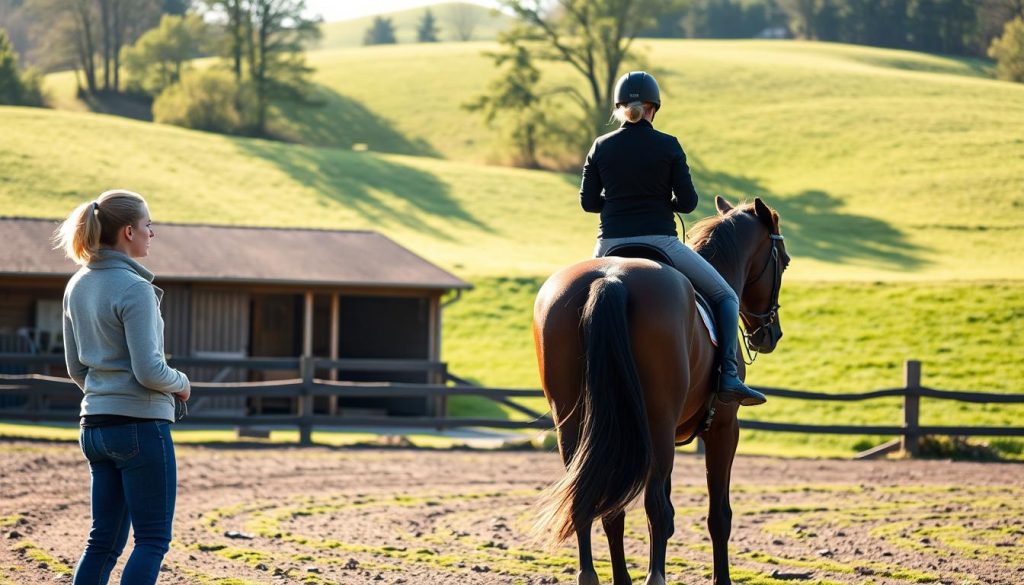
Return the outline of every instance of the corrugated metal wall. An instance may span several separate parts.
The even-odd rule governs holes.
[[[186,285],[161,286],[164,291],[161,307],[164,321],[165,352],[173,356],[186,356],[190,355],[191,323],[191,313],[190,308],[191,288]]]
[[[212,356],[234,354],[238,357],[248,356],[250,308],[249,292],[220,289],[209,289],[193,286],[190,295],[190,315],[189,324],[190,354],[195,357],[202,357],[209,352]],[[208,398],[197,396],[202,402],[197,401],[193,412],[225,411],[239,413],[245,412],[245,399],[228,397]],[[247,374],[245,370],[234,368],[227,370],[220,370],[212,368],[194,368],[191,373],[194,380],[229,382],[245,381]]]
[[[205,289],[194,286],[191,297],[191,349],[193,353],[203,351],[248,353],[250,296],[248,292],[218,289]]]

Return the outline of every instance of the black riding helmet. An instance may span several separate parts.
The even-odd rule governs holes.
[[[653,76],[643,71],[634,71],[624,74],[617,82],[615,88],[615,106],[622,105],[637,101],[654,103],[656,112],[661,106],[659,85]]]

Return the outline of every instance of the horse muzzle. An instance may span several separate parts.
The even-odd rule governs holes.
[[[757,332],[748,338],[748,345],[750,349],[765,354],[772,353],[783,336],[781,326],[777,320],[771,324],[760,328]]]

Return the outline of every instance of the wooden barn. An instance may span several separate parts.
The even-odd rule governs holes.
[[[165,322],[165,351],[171,356],[223,359],[315,356],[336,359],[405,360],[406,368],[373,370],[319,372],[321,377],[355,381],[440,382],[436,369],[409,370],[407,361],[440,362],[442,297],[457,299],[461,291],[472,286],[377,232],[175,224],[158,224],[151,255],[141,261],[156,274],[155,284],[165,291],[162,306]],[[57,221],[0,217],[0,353],[62,353],[61,298],[67,280],[77,267],[49,244]],[[184,368],[195,381],[251,381],[297,378],[296,370],[248,370],[235,367]],[[341,406],[340,412],[386,411],[392,414],[421,414],[431,409],[426,402],[365,399]],[[293,406],[284,399],[252,403],[226,398],[194,406],[224,412],[286,412]],[[337,403],[317,404],[318,412],[339,413]],[[20,373],[18,364],[0,364],[0,373]],[[51,374],[66,374],[60,366],[50,366]]]

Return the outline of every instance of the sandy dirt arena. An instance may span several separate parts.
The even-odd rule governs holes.
[[[368,583],[404,584],[575,583],[575,541],[555,551],[545,551],[526,537],[538,491],[562,472],[557,455],[551,453],[262,447],[178,447],[179,486],[174,541],[163,570],[161,584]],[[1021,585],[1024,581],[1024,465],[907,461],[865,462],[739,458],[734,467],[732,557],[734,582],[767,585],[802,583],[874,585],[916,583]],[[0,441],[0,585],[68,582],[89,528],[89,472],[77,444]],[[705,528],[706,494],[702,459],[694,455],[678,455],[673,479],[676,531],[669,545],[669,583],[710,583],[710,541]],[[627,516],[627,549],[635,582],[643,583],[647,551],[646,520],[640,507]],[[595,552],[603,582],[609,582],[606,544],[596,525]],[[111,582],[117,584],[130,541]]]

